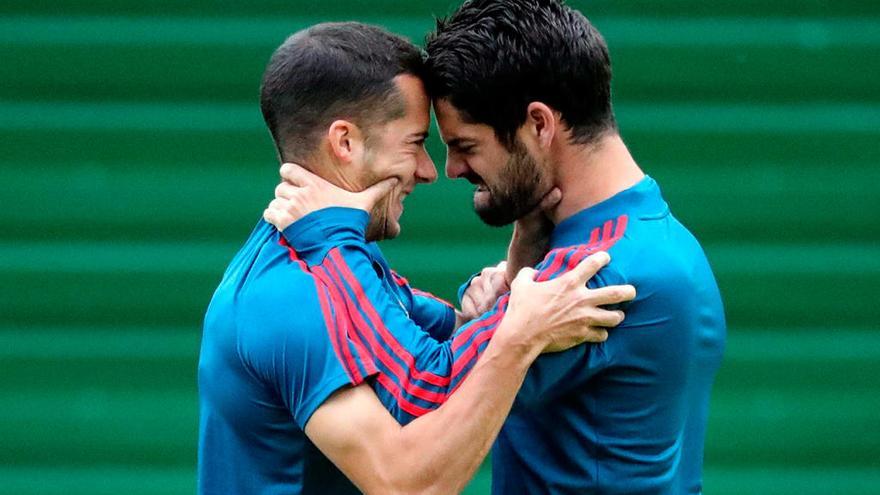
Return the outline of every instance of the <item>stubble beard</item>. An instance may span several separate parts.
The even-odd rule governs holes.
[[[488,225],[498,227],[507,225],[526,215],[537,207],[545,193],[544,189],[549,190],[549,181],[546,174],[537,162],[528,152],[522,144],[517,140],[513,145],[510,156],[498,176],[498,184],[492,185],[486,183],[489,199],[488,204],[482,205],[474,205],[475,211],[482,221]]]

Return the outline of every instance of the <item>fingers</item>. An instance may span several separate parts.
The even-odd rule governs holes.
[[[294,163],[284,163],[280,169],[280,175],[282,179],[294,185],[301,186],[305,186],[314,182],[318,177],[299,165]]]
[[[557,187],[553,187],[542,199],[539,205],[539,209],[546,212],[551,210],[556,207],[562,198],[562,191]]]
[[[534,281],[537,274],[536,270],[529,267],[525,267],[520,270],[511,285],[511,287]]]
[[[275,197],[289,200],[295,197],[296,191],[302,187],[297,185],[296,185],[283,181],[277,185],[275,189]]]
[[[591,343],[600,343],[605,342],[608,338],[608,331],[603,328],[589,328],[585,336],[584,341]]]
[[[362,199],[367,210],[370,209],[383,198],[388,195],[399,182],[399,180],[395,177],[390,177],[379,182],[358,193],[358,196]]]
[[[480,286],[478,302],[477,307],[480,313],[486,312],[494,306],[497,300],[503,293],[507,292],[507,288],[506,283],[502,285],[495,281],[490,280]]]
[[[592,326],[608,328],[616,327],[622,323],[625,317],[624,312],[616,310],[612,311],[601,309],[596,309],[590,317],[589,320]]]
[[[636,289],[631,285],[620,285],[618,286],[610,286],[589,290],[589,303],[598,306],[617,304],[633,300],[636,296]]]
[[[270,203],[268,208],[264,210],[263,217],[266,221],[273,225],[277,228],[282,231],[288,226],[293,223],[294,219],[287,210],[287,204],[286,200],[276,198]]]
[[[582,261],[573,269],[558,279],[574,283],[581,286],[586,284],[587,281],[598,273],[600,269],[607,265],[610,261],[610,255],[605,252],[601,251],[591,255]]]
[[[509,286],[504,271],[497,271],[492,274],[489,280],[489,289],[492,294],[497,295],[508,290]]]

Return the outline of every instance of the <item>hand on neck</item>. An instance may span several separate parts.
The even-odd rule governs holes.
[[[351,192],[359,192],[364,190],[366,186],[362,184],[353,163],[346,163],[331,156],[317,156],[312,162],[313,166],[309,167],[312,172],[336,186]]]

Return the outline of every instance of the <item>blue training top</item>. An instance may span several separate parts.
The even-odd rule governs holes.
[[[198,492],[204,494],[335,494],[358,493],[354,486],[306,437],[303,430],[314,411],[338,388],[359,384],[378,371],[361,344],[348,337],[352,332],[348,306],[340,299],[340,292],[323,269],[310,269],[287,244],[273,226],[261,221],[228,267],[205,316],[199,367],[200,420],[198,462]],[[446,339],[454,326],[454,308],[428,294],[412,290],[403,278],[386,270],[386,287],[400,302],[402,308],[436,339]],[[323,218],[333,219],[332,210],[323,212]]]
[[[552,233],[551,251],[538,268],[559,267],[549,270],[553,276],[573,266],[581,250],[608,250],[613,261],[588,284],[593,287],[629,283],[637,287],[637,298],[626,306],[626,320],[602,344],[577,347],[563,353],[541,356],[533,365],[493,449],[493,493],[616,494],[701,494],[703,449],[711,386],[722,357],[726,334],[723,307],[715,279],[701,247],[688,230],[672,216],[656,182],[648,176],[638,184],[561,222]]]
[[[700,493],[703,446],[711,385],[722,356],[725,339],[724,313],[718,289],[705,255],[694,237],[671,215],[655,181],[647,176],[638,184],[561,222],[554,231],[549,254],[537,267],[539,281],[558,277],[594,251],[607,250],[613,261],[587,284],[591,287],[628,283],[635,285],[639,296],[626,307],[626,319],[603,344],[580,346],[565,352],[540,357],[531,369],[493,451],[493,492],[498,494],[571,493],[681,494]],[[404,424],[440,405],[467,375],[503,317],[509,297],[503,295],[490,312],[455,331],[444,347],[415,327],[399,297],[395,296],[380,268],[388,267],[377,250],[362,239],[367,219],[364,212],[336,208],[315,212],[288,228],[283,234],[310,265],[320,266],[334,274],[343,299],[357,303],[351,337],[379,369],[373,386],[387,408]]]

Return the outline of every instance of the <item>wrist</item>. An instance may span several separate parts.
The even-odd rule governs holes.
[[[543,338],[543,332],[530,332],[532,324],[527,319],[523,319],[514,314],[508,313],[504,317],[491,341],[498,344],[498,349],[511,358],[522,360],[526,368],[539,356],[547,344]]]
[[[363,239],[370,216],[362,210],[343,207],[329,207],[309,213],[296,221],[281,232],[297,251],[306,250],[319,245],[341,242],[350,239]]]

